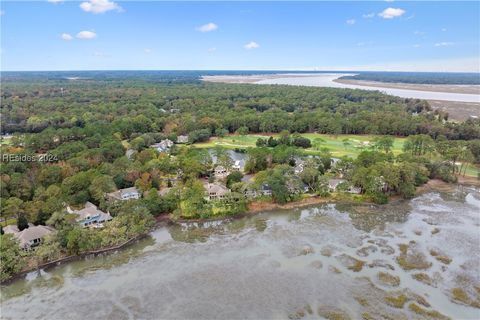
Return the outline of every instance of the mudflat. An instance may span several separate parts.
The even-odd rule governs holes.
[[[349,79],[342,79],[340,78],[332,81],[343,84],[356,85],[370,87],[377,87],[388,88],[401,89],[422,91],[437,92],[459,93],[466,94],[480,94],[480,85],[459,85],[437,84],[424,84],[402,83],[390,83],[386,82],[372,81]]]

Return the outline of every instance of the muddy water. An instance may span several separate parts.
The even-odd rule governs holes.
[[[480,286],[480,195],[478,190],[459,187],[444,193],[428,193],[411,200],[383,206],[337,204],[285,211],[271,212],[233,221],[178,226],[158,229],[149,238],[115,254],[75,262],[37,273],[31,273],[27,277],[2,288],[2,319],[166,319],[178,318],[193,319],[300,319],[340,317],[378,319],[387,316],[397,319],[422,318],[447,316],[456,319],[474,319],[480,317],[480,309],[468,305],[478,303]],[[459,287],[466,296],[454,303],[452,291]],[[413,278],[414,274],[422,274],[422,282]]]
[[[480,102],[480,94],[453,93],[449,92],[442,92],[426,91],[403,89],[369,86],[353,84],[340,83],[333,81],[347,74],[322,74],[320,75],[310,75],[301,77],[297,75],[295,76],[290,76],[286,75],[285,77],[261,80],[253,83],[262,84],[298,85],[301,86],[327,87],[371,90],[380,91],[390,95],[393,95],[405,98],[413,98],[431,100],[470,102]]]

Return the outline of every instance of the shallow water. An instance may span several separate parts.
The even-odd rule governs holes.
[[[309,208],[271,212],[233,221],[188,224],[155,230],[151,237],[117,253],[74,262],[44,271],[30,273],[27,277],[2,288],[2,319],[159,319],[163,318],[208,319],[258,319],[315,318],[336,314],[345,314],[356,320],[366,313],[376,319],[386,315],[396,318],[411,318],[414,314],[407,308],[413,301],[426,310],[435,310],[454,319],[474,319],[480,317],[479,309],[451,302],[451,288],[461,287],[475,300],[475,286],[480,286],[480,190],[458,187],[447,193],[429,193],[411,200],[383,206],[341,204],[314,206]],[[432,265],[425,270],[402,270],[396,259],[400,254],[398,244],[406,244]],[[409,301],[401,308],[389,307],[385,298],[405,294]],[[392,286],[380,281],[377,275],[381,270],[399,278],[400,285]],[[428,285],[411,278],[418,271],[429,275],[435,283]],[[429,254],[432,249],[452,259],[450,264],[442,263]],[[354,261],[364,261],[362,266]],[[421,306],[427,302],[431,307]]]
[[[377,87],[373,86],[364,86],[349,84],[339,83],[332,81],[346,75],[344,74],[322,74],[313,76],[311,75],[301,77],[297,76],[293,77],[286,76],[281,78],[268,79],[254,82],[258,84],[277,84],[288,85],[311,86],[325,87],[344,88],[370,90],[377,90],[390,95],[393,95],[405,98],[414,98],[432,100],[450,101],[469,102],[480,102],[480,94],[466,94],[426,91],[402,89]]]

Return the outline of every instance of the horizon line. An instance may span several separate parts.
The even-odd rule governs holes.
[[[405,73],[461,73],[480,74],[480,71],[424,71],[404,70],[400,71],[396,70],[346,70],[324,69],[320,70],[308,69],[83,69],[77,70],[73,69],[69,70],[63,69],[58,70],[0,70],[0,73],[17,72],[17,73],[24,72],[119,72],[132,71],[130,72],[139,71],[155,71],[198,72],[226,72],[231,71],[254,72],[307,72],[311,73],[318,72],[330,72],[345,73],[378,72]]]

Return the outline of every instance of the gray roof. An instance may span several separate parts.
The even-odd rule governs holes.
[[[31,240],[40,239],[49,234],[55,230],[53,228],[41,225],[37,226],[31,226],[19,232],[15,225],[11,228],[6,227],[9,232],[5,231],[7,233],[11,233],[14,237],[18,239],[20,243],[20,247],[24,248],[29,246]],[[17,230],[15,233],[11,231]]]
[[[3,228],[4,233],[9,234],[14,234],[19,232],[19,230],[17,226],[18,225],[8,225]]]
[[[105,213],[97,208],[98,207],[89,202],[86,202],[84,209],[79,210],[73,212],[78,215],[77,216],[76,221],[81,221],[86,219],[90,217],[100,215],[103,219],[104,220],[111,220],[111,218],[110,214]]]
[[[121,189],[118,190],[107,194],[107,196],[117,199],[121,200],[123,194],[132,193],[136,193],[140,194],[136,187],[131,187],[127,188]]]
[[[231,191],[226,187],[222,185],[213,183],[211,184],[209,183],[206,187],[207,190],[209,194],[212,193],[216,194],[217,195],[223,195]]]
[[[337,186],[341,183],[346,182],[346,180],[344,179],[330,179],[329,182],[329,186],[332,188],[336,189]]]

